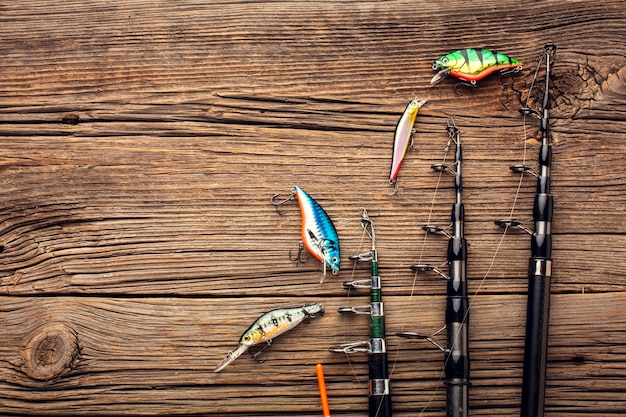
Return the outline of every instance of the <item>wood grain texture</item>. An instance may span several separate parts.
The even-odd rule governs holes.
[[[367,338],[367,319],[338,315],[336,307],[366,303],[366,294],[344,292],[340,281],[369,276],[366,266],[350,264],[346,255],[364,251],[359,212],[365,206],[375,219],[388,326],[395,416],[442,416],[445,408],[441,351],[392,336],[399,330],[433,332],[444,324],[445,284],[432,276],[412,275],[410,264],[445,262],[445,240],[422,232],[422,224],[448,224],[454,183],[429,169],[443,158],[446,119],[453,115],[464,140],[464,176],[469,289],[472,296],[470,402],[473,416],[513,416],[519,413],[529,237],[520,233],[503,233],[492,221],[510,216],[531,220],[536,181],[510,173],[509,165],[537,160],[537,123],[526,121],[527,140],[518,110],[529,95],[535,61],[547,41],[558,45],[554,76],[552,193],[554,197],[552,301],[545,416],[616,416],[626,414],[626,222],[624,217],[626,102],[626,10],[622,1],[531,2],[283,1],[164,2],[120,1],[45,4],[27,0],[0,4],[0,317],[4,336],[0,342],[0,415],[139,415],[318,416],[320,412],[314,364],[324,362],[332,415],[363,416],[367,407],[367,358],[328,353],[328,346]],[[322,204],[338,228],[343,258],[341,274],[319,285],[319,262],[296,265],[288,258],[299,242],[300,213],[294,204],[279,215],[268,201],[274,193],[287,193],[298,184]],[[483,80],[478,89],[456,95],[452,79],[431,87],[431,62],[442,54],[464,47],[491,47],[523,61],[526,69],[513,78]],[[245,355],[218,375],[212,371],[253,320],[266,310],[321,301],[328,313],[276,339],[262,365]],[[429,101],[419,112],[414,145],[398,176],[403,195],[387,196],[392,134],[405,104],[416,95]]]

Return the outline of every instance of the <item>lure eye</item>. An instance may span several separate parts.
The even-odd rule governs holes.
[[[450,60],[446,57],[443,57],[441,60],[441,61],[443,64],[447,64],[449,61]]]
[[[331,260],[332,263],[336,263],[338,262],[338,258],[337,257],[333,257]]]
[[[243,337],[243,341],[246,342],[250,342],[251,338],[249,335],[247,335]]]

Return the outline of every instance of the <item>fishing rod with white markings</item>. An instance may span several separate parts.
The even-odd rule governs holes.
[[[365,232],[370,237],[372,246],[369,252],[362,254],[350,256],[350,260],[369,261],[371,265],[371,280],[360,280],[342,283],[345,288],[370,288],[370,304],[366,306],[338,308],[340,313],[370,314],[370,339],[329,348],[331,352],[346,353],[363,352],[368,353],[369,383],[369,417],[392,417],[392,404],[385,334],[385,319],[382,298],[382,290],[381,279],[378,275],[378,258],[376,246],[376,237],[373,223],[365,209],[363,209],[362,218],[362,226]]]

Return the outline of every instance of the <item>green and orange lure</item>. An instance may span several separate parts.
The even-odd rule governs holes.
[[[449,75],[459,79],[464,86],[476,87],[477,81],[481,80],[493,73],[498,72],[502,75],[519,72],[522,68],[522,62],[501,53],[485,49],[477,49],[469,48],[455,51],[441,57],[433,62],[432,67],[433,71],[438,71],[431,80],[431,84],[436,84]]]

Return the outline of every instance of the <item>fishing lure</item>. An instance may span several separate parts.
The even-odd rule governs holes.
[[[291,195],[285,200],[278,202],[274,201],[277,195],[273,196],[271,200],[272,204],[277,207],[294,199],[298,200],[302,218],[301,243],[308,252],[323,264],[323,274],[320,282],[322,283],[325,277],[327,265],[331,270],[333,275],[338,275],[340,268],[340,256],[339,241],[337,232],[332,221],[326,212],[317,202],[298,186],[294,186]],[[300,261],[300,250],[298,256],[293,260]]]
[[[469,48],[455,51],[439,58],[432,65],[433,70],[438,71],[431,80],[431,84],[436,84],[448,75],[451,75],[461,80],[463,84],[472,87],[476,87],[476,82],[495,72],[499,71],[501,75],[521,71],[522,67],[521,62],[504,54],[498,52],[485,49],[477,49]]]
[[[323,304],[316,303],[294,308],[276,309],[266,313],[259,317],[242,335],[239,341],[240,345],[236,350],[229,352],[225,359],[215,368],[214,372],[219,372],[247,351],[249,347],[264,343],[269,345],[274,338],[294,328],[306,318],[324,314]]]
[[[412,128],[415,122],[418,111],[428,100],[419,101],[416,97],[408,104],[401,117],[396,127],[393,147],[392,160],[389,178],[389,182],[395,186],[394,193],[397,192],[397,177],[413,134]]]

